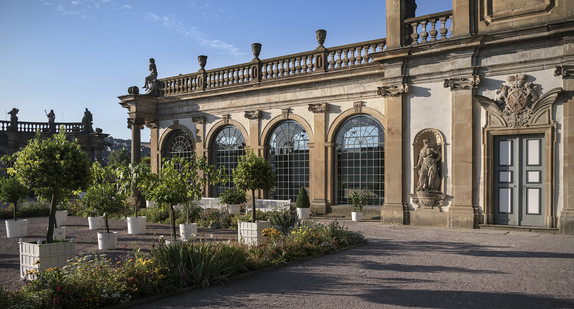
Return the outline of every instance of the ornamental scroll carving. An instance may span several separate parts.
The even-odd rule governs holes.
[[[328,107],[328,103],[318,103],[314,104],[309,104],[308,110],[314,113],[323,113],[327,111]]]
[[[493,100],[483,96],[474,96],[475,100],[487,111],[487,127],[494,127],[523,128],[535,125],[549,125],[552,121],[552,106],[562,92],[562,88],[554,88],[542,95],[538,86],[528,81],[528,76],[524,74],[517,74],[506,77],[506,82],[498,89]]]
[[[391,86],[384,86],[378,87],[377,94],[382,96],[385,97],[393,96],[397,96],[408,93],[409,89],[409,87],[407,83],[403,83],[400,87],[395,85]]]
[[[245,111],[244,113],[244,117],[248,119],[253,120],[260,119],[262,115],[262,111],[260,110],[253,110],[249,111]]]
[[[438,205],[443,212],[444,201],[446,196],[443,192],[443,181],[444,177],[443,172],[443,166],[444,140],[441,133],[437,130],[428,128],[421,131],[416,135],[413,144],[414,161],[413,174],[414,194],[410,195],[414,204],[420,207],[431,209]]]
[[[452,90],[458,90],[475,88],[479,85],[481,81],[481,77],[478,75],[473,75],[473,77],[471,78],[445,79],[444,82],[444,86],[445,88],[449,88]]]

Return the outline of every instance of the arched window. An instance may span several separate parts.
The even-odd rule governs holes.
[[[194,152],[192,139],[190,137],[185,131],[179,129],[172,132],[168,137],[165,143],[163,154],[163,158],[173,158],[177,157],[182,158],[191,158]]]
[[[238,158],[244,154],[245,143],[245,139],[240,131],[235,126],[228,125],[220,129],[216,136],[215,141],[212,145],[213,163],[216,166],[224,166],[226,172],[229,178],[229,182],[226,184],[220,184],[214,185],[214,197],[218,196],[227,189],[234,187],[233,180],[233,171],[237,165]]]
[[[294,203],[301,187],[308,187],[309,183],[309,150],[308,146],[309,138],[304,128],[296,122],[291,120],[281,122],[273,131],[268,142],[269,147],[268,156],[276,174],[276,189],[266,193],[267,198],[284,200],[289,199]]]
[[[369,195],[367,205],[382,205],[384,201],[384,131],[382,126],[376,119],[369,115],[361,114],[362,115],[353,116],[346,120],[339,130],[336,139],[336,153],[337,157],[336,168],[336,196],[337,204],[348,204],[347,198],[350,192],[355,191],[361,191]]]

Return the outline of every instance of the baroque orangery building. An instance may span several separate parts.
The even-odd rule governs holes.
[[[470,228],[486,225],[506,225],[559,230],[563,233],[574,233],[574,0],[453,0],[452,10],[417,17],[415,0],[386,0],[386,38],[326,48],[326,30],[317,30],[317,46],[309,51],[267,59],[259,59],[261,44],[252,44],[254,57],[251,62],[215,69],[206,69],[206,56],[199,56],[199,70],[193,73],[154,80],[152,73],[150,91],[140,95],[138,87],[131,87],[128,95],[120,96],[120,104],[128,110],[128,124],[132,131],[132,159],[139,162],[140,129],[151,129],[152,169],[157,170],[162,159],[175,156],[206,155],[213,164],[225,166],[229,174],[236,165],[238,158],[248,147],[271,162],[277,175],[275,189],[258,193],[260,197],[294,201],[301,186],[308,188],[313,211],[319,214],[346,214],[350,212],[347,199],[350,191],[360,190],[369,196],[363,215],[388,224],[410,224]],[[207,189],[207,196],[216,197],[233,182],[224,186],[214,185]]]

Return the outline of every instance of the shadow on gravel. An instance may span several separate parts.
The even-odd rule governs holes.
[[[368,293],[361,296],[364,300],[381,305],[390,305],[410,307],[439,308],[502,308],[574,308],[574,300],[552,298],[548,297],[523,294],[513,293],[499,293],[485,292],[463,291],[439,291],[396,289],[381,288],[369,291]]]

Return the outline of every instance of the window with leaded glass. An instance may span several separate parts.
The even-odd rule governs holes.
[[[309,139],[307,133],[299,123],[291,120],[287,120],[280,123],[273,131],[268,142],[269,147],[268,156],[276,174],[276,189],[266,193],[267,198],[285,200],[289,199],[294,203],[301,187],[308,187],[309,183],[309,150],[308,145]]]
[[[172,132],[168,137],[164,147],[163,156],[165,158],[191,158],[194,152],[192,139],[190,137],[185,131],[179,129]]]
[[[212,145],[213,163],[216,166],[224,166],[226,172],[229,178],[229,182],[226,184],[220,184],[214,185],[214,196],[217,197],[228,188],[234,188],[233,179],[233,171],[237,165],[238,158],[244,154],[244,150],[246,143],[243,135],[236,127],[229,125],[220,129],[217,134],[215,141]]]
[[[369,196],[367,205],[382,205],[384,201],[384,130],[380,123],[372,116],[362,114],[353,116],[346,120],[339,130],[336,139],[336,200],[337,204],[349,204],[347,199],[351,191],[361,191]]]

